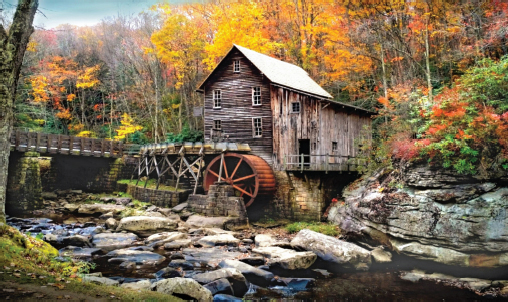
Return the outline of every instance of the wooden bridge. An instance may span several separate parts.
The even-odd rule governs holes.
[[[51,154],[78,155],[83,156],[106,157],[117,158],[122,157],[125,151],[125,146],[122,142],[103,139],[94,138],[78,137],[66,135],[24,131],[15,129],[12,133],[10,139],[11,151],[28,152],[35,152]]]

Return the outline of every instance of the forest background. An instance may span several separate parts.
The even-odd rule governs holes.
[[[138,15],[109,18],[94,26],[82,27],[63,25],[51,30],[37,29],[32,36],[25,57],[15,105],[15,127],[28,128],[37,131],[116,139],[139,144],[169,141],[200,141],[203,136],[203,96],[194,90],[233,45],[237,44],[300,66],[339,101],[356,105],[377,112],[373,125],[374,144],[363,145],[372,168],[395,158],[406,160],[425,159],[462,173],[478,174],[489,170],[508,170],[508,4],[502,0],[452,1],[430,0],[409,2],[394,0],[376,4],[335,2],[316,0],[275,0],[179,5],[161,4]]]

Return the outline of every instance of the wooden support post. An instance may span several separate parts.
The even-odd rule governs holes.
[[[180,180],[183,165],[183,161],[181,157],[179,158],[180,162],[179,171],[177,177],[177,181],[175,187],[175,193],[178,189],[178,188]]]
[[[60,134],[58,134],[57,152],[59,153],[61,152],[62,142],[62,135]]]
[[[39,132],[37,132],[36,137],[37,135],[36,140],[36,151],[39,152],[40,152],[40,147],[41,137],[41,133]]]
[[[329,164],[329,160],[330,160],[328,152],[326,155],[325,168],[325,172],[326,170],[325,174],[328,174]]]
[[[149,179],[149,166],[148,157],[145,157],[145,170],[147,174],[146,179],[144,186],[145,190]]]
[[[69,154],[72,155],[73,155],[74,141],[74,137],[72,136],[70,136],[69,149]]]
[[[224,152],[222,152],[221,155],[221,160],[220,164],[219,173],[218,182],[221,182],[222,173],[224,162]]]
[[[287,159],[286,155],[284,155],[283,162],[283,170],[287,170]]]
[[[204,164],[204,155],[201,155],[200,158],[199,162],[199,166],[197,174],[197,179],[194,188],[193,195],[195,195],[197,191],[198,183],[199,185],[199,180],[202,170],[202,168]]]
[[[104,156],[105,148],[105,141],[103,138],[101,141],[101,156]]]
[[[303,172],[304,168],[304,155],[302,152],[301,156],[301,160],[300,162],[301,168],[301,172]]]

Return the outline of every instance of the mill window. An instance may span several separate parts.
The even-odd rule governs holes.
[[[262,135],[262,118],[253,118],[253,137],[261,137]]]
[[[214,90],[213,93],[213,108],[221,108],[221,90]]]
[[[214,130],[222,130],[222,125],[221,120],[214,120]]]
[[[240,60],[235,60],[234,63],[234,72],[238,72],[236,73],[240,72]]]
[[[337,142],[332,142],[332,151],[338,151],[338,146]]]
[[[292,102],[292,113],[300,113],[300,102]]]
[[[257,106],[261,105],[261,87],[253,87],[252,92],[252,102],[253,106]]]

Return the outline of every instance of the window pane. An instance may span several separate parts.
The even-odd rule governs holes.
[[[253,105],[261,105],[261,88],[259,87],[253,87],[252,93],[252,97]]]
[[[213,107],[216,108],[220,108],[221,106],[221,91],[219,90],[214,90],[213,95]]]

